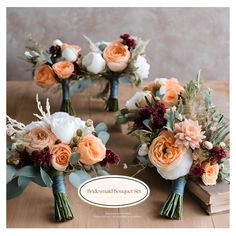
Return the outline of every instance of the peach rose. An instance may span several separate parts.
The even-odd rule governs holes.
[[[26,139],[29,139],[29,142],[26,148],[29,153],[31,153],[34,151],[39,151],[47,147],[51,148],[54,144],[57,139],[57,138],[47,127],[43,127],[43,126],[41,127],[37,127],[30,130],[25,136]]]
[[[54,71],[60,79],[65,79],[69,78],[72,74],[74,70],[74,64],[69,61],[61,61],[56,63],[52,66]]]
[[[166,169],[169,169],[173,167],[181,158],[183,153],[183,149],[182,146],[176,145],[178,146],[173,145],[175,144],[175,140],[174,135],[172,132],[168,131],[162,131],[159,135],[159,136],[154,139],[149,149],[149,158],[151,162],[152,162],[154,166]]]
[[[103,57],[105,60],[110,70],[116,72],[120,72],[124,70],[127,67],[130,56],[130,53],[127,46],[119,42],[114,42],[107,46],[103,52]]]
[[[45,64],[41,64],[43,65],[38,66],[35,71],[34,75],[34,79],[37,85],[44,88],[45,87],[49,87],[56,83],[55,76],[53,69],[49,66]]]
[[[101,161],[105,158],[106,150],[105,146],[104,145],[100,139],[91,134],[83,138],[83,140],[78,144],[78,148],[77,149],[80,154],[80,162],[82,162],[84,164],[91,165]]]
[[[177,79],[173,78],[167,80],[165,86],[165,94],[163,98],[163,101],[167,107],[169,107],[177,104],[179,96],[182,91],[184,91],[184,89],[179,83]]]
[[[207,163],[202,165],[204,169],[205,172],[203,173],[202,177],[201,177],[204,184],[207,185],[215,185],[216,183],[216,181],[218,177],[219,169],[219,165],[217,163],[212,165],[209,163]]]
[[[51,163],[54,168],[55,169],[59,171],[64,171],[67,167],[68,166],[71,154],[71,149],[69,145],[64,144],[60,143],[53,146],[52,147],[50,151],[52,155],[51,162]]]

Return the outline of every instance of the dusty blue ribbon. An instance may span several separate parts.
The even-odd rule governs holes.
[[[115,77],[112,77],[111,81],[111,85],[110,98],[117,99],[118,99],[118,92],[119,82],[119,78],[117,76],[113,76]]]
[[[54,194],[59,193],[66,193],[66,191],[64,179],[64,175],[62,174],[58,175],[53,178],[53,190]]]
[[[174,193],[179,194],[177,195],[183,196],[184,192],[184,189],[186,184],[186,180],[185,176],[181,176],[183,177],[180,177],[172,182],[171,192]]]
[[[69,81],[67,79],[63,79],[65,80],[62,80],[62,88],[63,100],[69,100],[70,99],[69,92]]]

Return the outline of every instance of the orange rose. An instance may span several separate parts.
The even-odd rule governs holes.
[[[43,87],[47,87],[51,86],[56,83],[55,76],[53,69],[49,66],[45,64],[41,64],[43,65],[38,66],[35,71],[34,78],[35,81],[38,86]]]
[[[219,165],[217,163],[212,165],[209,163],[205,163],[207,164],[203,164],[203,166],[205,173],[203,173],[202,177],[201,177],[204,184],[207,185],[215,185],[216,183],[216,181],[218,177],[219,169]]]
[[[57,137],[46,127],[37,127],[32,129],[26,134],[25,138],[30,140],[26,148],[29,153],[31,153],[34,151],[39,151],[47,147],[51,148],[54,144],[57,139]]]
[[[173,78],[172,78],[168,80],[167,81],[165,87],[165,94],[163,98],[163,101],[167,107],[169,107],[177,104],[178,100],[180,94],[184,89],[179,83],[177,79]]]
[[[120,72],[124,70],[127,67],[130,56],[130,51],[129,53],[128,47],[119,42],[114,42],[112,43],[106,47],[103,53],[103,56],[110,70],[116,72]]]
[[[67,167],[68,166],[71,154],[71,149],[69,145],[64,144],[60,143],[53,146],[50,151],[51,151],[52,156],[51,161],[52,166],[57,170],[60,171],[64,171]]]
[[[105,146],[104,145],[100,139],[91,134],[89,135],[87,135],[78,145],[78,151],[80,154],[80,162],[82,162],[84,164],[91,165],[97,163],[101,161],[105,158],[106,150]]]
[[[72,74],[74,70],[74,64],[69,61],[61,61],[56,63],[52,66],[54,71],[60,79],[65,79],[69,78]]]
[[[182,157],[183,153],[183,149],[182,146],[176,145],[178,146],[173,145],[175,144],[175,140],[174,135],[172,132],[168,131],[162,131],[159,135],[159,136],[154,139],[149,149],[149,158],[151,162],[152,162],[154,166],[167,170],[172,168],[177,162],[179,162]]]

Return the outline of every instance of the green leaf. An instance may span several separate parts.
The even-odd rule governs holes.
[[[96,171],[99,176],[103,176],[110,175],[108,172],[102,169],[99,169]]]
[[[12,180],[15,175],[16,171],[17,171],[14,166],[10,165],[7,165],[7,176],[6,174],[7,179],[7,183],[8,183]]]
[[[110,134],[105,131],[101,131],[98,135],[98,138],[101,139],[102,142],[105,146],[108,141],[110,137]]]
[[[11,153],[11,148],[12,144],[7,144],[6,147],[7,151],[6,149],[6,158],[8,159],[10,157]]]
[[[41,173],[38,171],[35,177],[31,178],[31,181],[35,183],[36,184],[37,184],[42,187],[47,187],[47,186],[44,182],[41,176]]]
[[[28,185],[31,179],[27,177],[21,176],[19,176],[18,179],[18,185],[19,187],[23,187]]]
[[[99,123],[95,128],[95,132],[96,130],[97,135],[102,131],[107,131],[108,129],[107,125],[103,122]]]
[[[53,183],[53,182],[49,175],[40,167],[40,171],[41,177],[43,181],[47,187],[51,187]]]
[[[151,123],[150,119],[145,119],[144,121],[143,119],[143,123],[151,132],[152,130],[152,129],[150,125]]]
[[[70,158],[70,162],[72,165],[76,165],[77,164],[80,157],[80,154],[78,152],[74,152],[74,154],[73,152]]]
[[[16,176],[32,177],[35,177],[36,175],[36,169],[32,166],[25,166],[16,172]]]
[[[69,180],[72,185],[77,188],[79,188],[80,185],[84,182],[89,179],[91,179],[91,176],[86,172],[82,170],[78,170],[80,171],[77,171],[73,173],[72,172],[69,176]]]
[[[18,178],[14,178],[12,181],[7,184],[7,200],[9,200],[17,197],[25,190],[28,185],[29,182],[24,182],[24,185],[23,182],[22,180],[21,182],[23,185],[19,186],[18,183]]]
[[[103,52],[107,46],[107,44],[103,43],[102,43],[97,47]]]
[[[152,109],[152,104],[151,103],[147,97],[146,95],[145,97],[144,97],[149,107],[150,106]]]

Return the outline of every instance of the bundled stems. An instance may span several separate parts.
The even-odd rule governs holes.
[[[62,83],[62,93],[63,97],[62,104],[60,110],[61,111],[66,112],[70,115],[74,115],[74,111],[71,103],[69,92],[69,80],[67,79],[63,79],[61,83]]]
[[[160,213],[162,216],[172,219],[178,219],[178,220],[182,219],[183,213],[183,199],[184,189],[186,184],[186,180],[185,176],[181,177],[180,177],[172,182],[171,192],[168,197]]]
[[[110,94],[108,99],[106,103],[105,110],[110,112],[114,112],[118,111],[119,107],[118,102],[118,93],[119,81],[119,77],[117,75],[113,75],[110,80]]]
[[[53,181],[53,185],[52,185],[54,197],[55,207],[55,220],[58,222],[62,222],[66,221],[71,220],[73,219],[73,215],[68,199],[66,194],[66,190],[64,178],[64,174],[61,172],[58,173],[58,174],[54,176]]]

